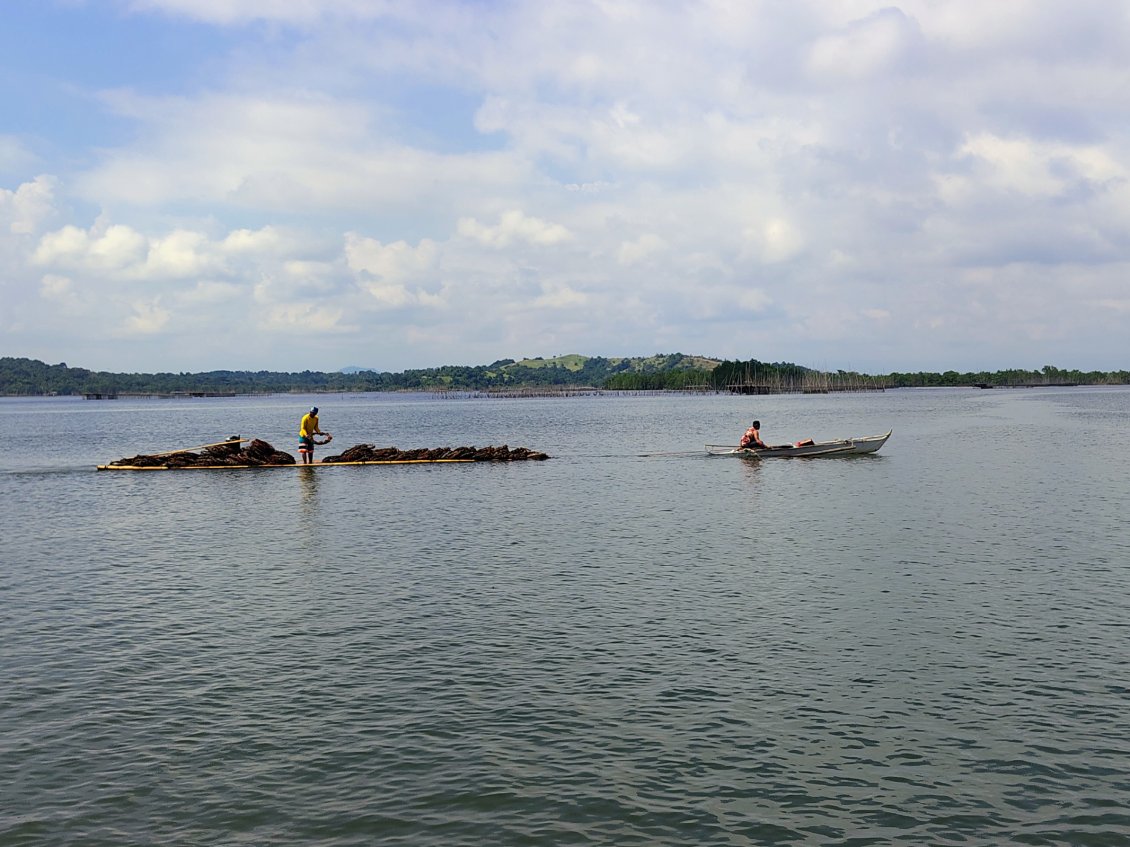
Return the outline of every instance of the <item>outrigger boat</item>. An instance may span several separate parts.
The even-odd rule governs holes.
[[[769,446],[765,448],[746,448],[718,445],[706,445],[707,452],[712,455],[732,455],[748,458],[791,458],[858,455],[877,452],[886,442],[894,430],[889,430],[886,434],[826,441],[802,441],[795,444]]]

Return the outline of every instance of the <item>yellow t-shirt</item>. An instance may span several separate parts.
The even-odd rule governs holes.
[[[318,416],[308,412],[302,419],[300,425],[300,437],[311,437],[316,433],[320,434],[320,432]]]

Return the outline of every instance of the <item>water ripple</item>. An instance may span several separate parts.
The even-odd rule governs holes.
[[[1029,461],[1064,412],[1021,398],[945,393],[853,398],[764,398],[804,430],[847,414],[906,435],[869,462],[748,463],[677,456],[641,459],[639,443],[676,452],[673,433],[726,425],[747,400],[583,401],[490,405],[475,425],[560,439],[513,438],[563,455],[541,466],[351,469],[315,474],[77,474],[40,457],[3,479],[14,535],[0,575],[0,844],[611,845],[1122,844],[1130,831],[1125,628],[1130,620],[1126,470],[1088,446],[1127,417],[1106,395],[1077,401],[1093,437],[1063,441],[1075,453],[1050,467]],[[392,433],[461,425],[461,404],[358,404],[355,419],[380,412]],[[176,412],[139,410],[136,425],[156,431]],[[76,419],[76,431],[104,441],[96,416]],[[961,437],[967,450],[928,436],[932,427]]]

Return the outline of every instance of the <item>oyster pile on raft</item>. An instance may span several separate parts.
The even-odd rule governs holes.
[[[128,467],[247,467],[297,464],[294,455],[276,449],[269,443],[260,439],[252,439],[245,447],[237,440],[210,446],[198,452],[184,451],[160,454],[141,454],[111,462],[109,466]],[[370,462],[423,461],[452,461],[501,462],[549,459],[547,454],[522,447],[510,448],[506,445],[482,447],[468,446],[401,450],[395,447],[376,447],[370,444],[359,444],[344,450],[341,454],[327,456],[320,460],[322,464]]]

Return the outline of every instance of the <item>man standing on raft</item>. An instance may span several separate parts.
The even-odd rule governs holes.
[[[319,429],[318,409],[315,405],[301,420],[300,425],[299,451],[303,464],[312,464],[315,444],[313,436],[316,434],[330,436]]]

